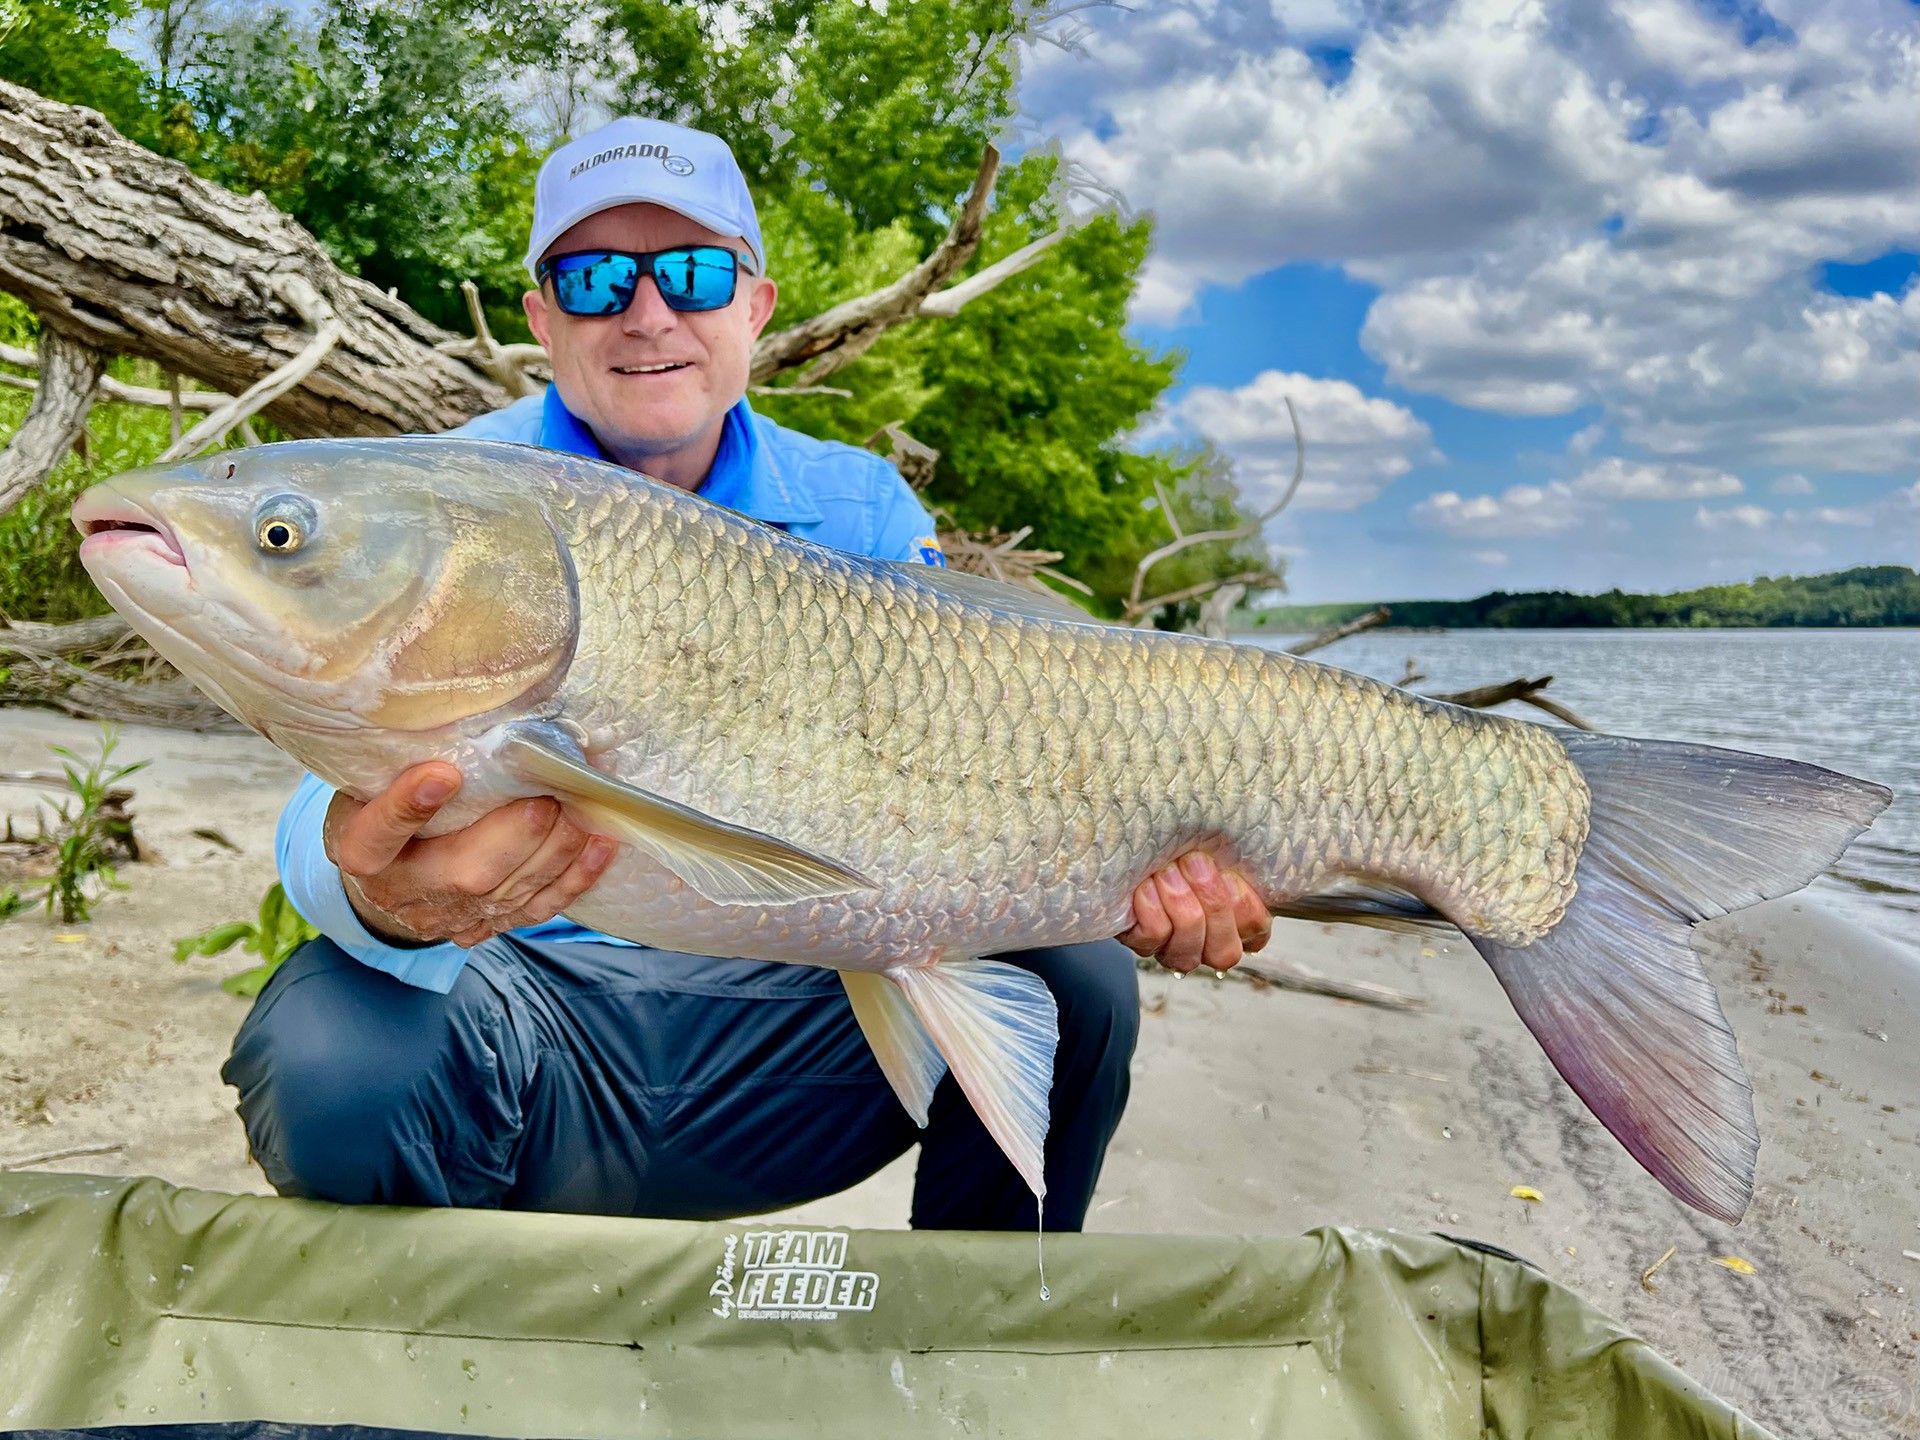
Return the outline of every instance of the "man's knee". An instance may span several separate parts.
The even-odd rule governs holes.
[[[1031,951],[1009,959],[1036,973],[1048,986],[1058,1010],[1062,1047],[1095,1051],[1107,1061],[1125,1067],[1136,1045],[1140,1023],[1138,974],[1133,955],[1114,940]]]
[[[411,986],[361,964],[323,938],[306,944],[285,962],[240,1028],[221,1076],[239,1091],[238,1108],[255,1156],[280,1192],[355,1203],[478,1203],[454,1191],[475,1176],[448,1181],[447,1170],[488,1172],[504,1160],[500,1139],[518,1133],[521,1055],[508,1038],[500,995],[468,965],[447,995]]]

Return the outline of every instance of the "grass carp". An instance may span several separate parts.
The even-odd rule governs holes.
[[[1573,732],[1439,703],[1344,671],[1252,647],[1102,624],[1062,602],[973,576],[830,551],[619,467],[529,447],[444,438],[288,442],[125,475],[89,490],[73,507],[84,563],[107,599],[149,642],[231,713],[335,786],[366,799],[422,759],[451,760],[467,782],[426,833],[444,833],[513,798],[551,794],[623,847],[598,884],[567,912],[579,924],[667,949],[835,967],[887,1079],[918,1122],[947,1070],[1038,1195],[1056,1034],[1053,1000],[1039,979],[990,955],[1109,937],[1128,926],[1133,887],[1190,848],[1246,871],[1274,914],[1465,932],[1564,1078],[1631,1153],[1681,1200],[1728,1221],[1747,1208],[1758,1141],[1751,1090],[1722,1009],[1688,941],[1694,923],[1804,886],[1890,801],[1886,788],[1802,763],[1707,747]]]

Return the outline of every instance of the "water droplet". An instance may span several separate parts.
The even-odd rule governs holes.
[[[471,1359],[462,1359],[461,1368],[469,1380],[477,1380],[477,1367]]]
[[[104,1339],[109,1346],[118,1347],[122,1345],[122,1337],[119,1331],[111,1323],[107,1323],[102,1326]]]

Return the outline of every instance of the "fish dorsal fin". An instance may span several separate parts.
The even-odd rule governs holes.
[[[578,808],[594,826],[648,853],[704,898],[716,904],[780,905],[876,887],[872,881],[837,862],[770,835],[729,823],[591,768],[566,733],[549,724],[514,725],[498,750],[500,759],[518,779]]]
[[[1285,902],[1274,913],[1291,918],[1366,925],[1371,927],[1425,934],[1437,929],[1454,929],[1454,924],[1415,894],[1391,882],[1369,876],[1347,875],[1319,892]]]
[[[911,562],[880,562],[885,569],[945,596],[1023,618],[1095,625],[1106,623],[1056,594],[940,566]]]

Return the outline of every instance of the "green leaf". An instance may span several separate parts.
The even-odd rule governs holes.
[[[217,926],[201,934],[176,940],[173,954],[176,962],[183,962],[194,956],[210,956],[220,953],[255,934],[255,927],[247,921],[236,921]]]

